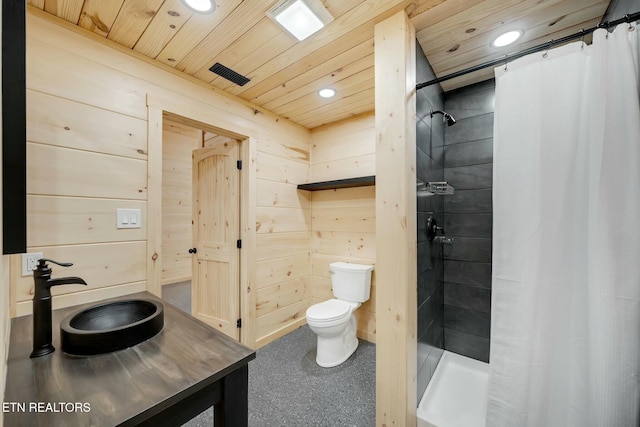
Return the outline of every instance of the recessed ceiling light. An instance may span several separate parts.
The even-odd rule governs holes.
[[[276,22],[300,41],[305,39],[319,30],[333,20],[333,17],[324,6],[320,0],[286,0],[273,7],[266,15]]]
[[[182,0],[186,7],[190,9],[192,12],[200,14],[208,14],[214,12],[216,8],[216,3],[212,0]]]
[[[336,92],[334,89],[329,88],[326,88],[322,89],[318,92],[319,96],[323,97],[324,98],[330,98],[334,96],[335,96]]]
[[[496,38],[492,43],[492,46],[497,47],[503,47],[511,44],[515,42],[523,34],[523,30],[514,30],[505,33]]]

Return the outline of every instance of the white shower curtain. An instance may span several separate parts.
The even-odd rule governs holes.
[[[622,24],[612,33],[597,29],[592,45],[585,46],[580,42],[529,56],[496,69],[496,95],[494,142],[492,323],[487,418],[487,427],[585,427],[636,427],[640,425],[640,103],[639,36],[640,26],[629,32],[629,24]]]

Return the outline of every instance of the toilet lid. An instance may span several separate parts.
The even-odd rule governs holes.
[[[310,306],[306,313],[307,319],[318,321],[334,321],[349,316],[352,307],[346,302],[335,299],[332,299]]]

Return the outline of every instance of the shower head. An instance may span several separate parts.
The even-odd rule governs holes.
[[[456,121],[453,116],[447,113],[446,112],[444,116],[447,122],[447,125],[450,126],[454,125],[456,122]]]
[[[448,126],[453,126],[456,122],[456,121],[452,115],[443,111],[439,110],[433,111],[433,109],[430,113],[430,117],[433,117],[434,114],[442,114],[444,119],[446,120]]]

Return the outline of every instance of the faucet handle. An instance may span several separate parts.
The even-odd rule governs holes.
[[[38,269],[43,269],[47,267],[46,262],[50,262],[63,267],[70,267],[74,264],[70,263],[65,263],[45,258],[42,258],[38,260]]]

